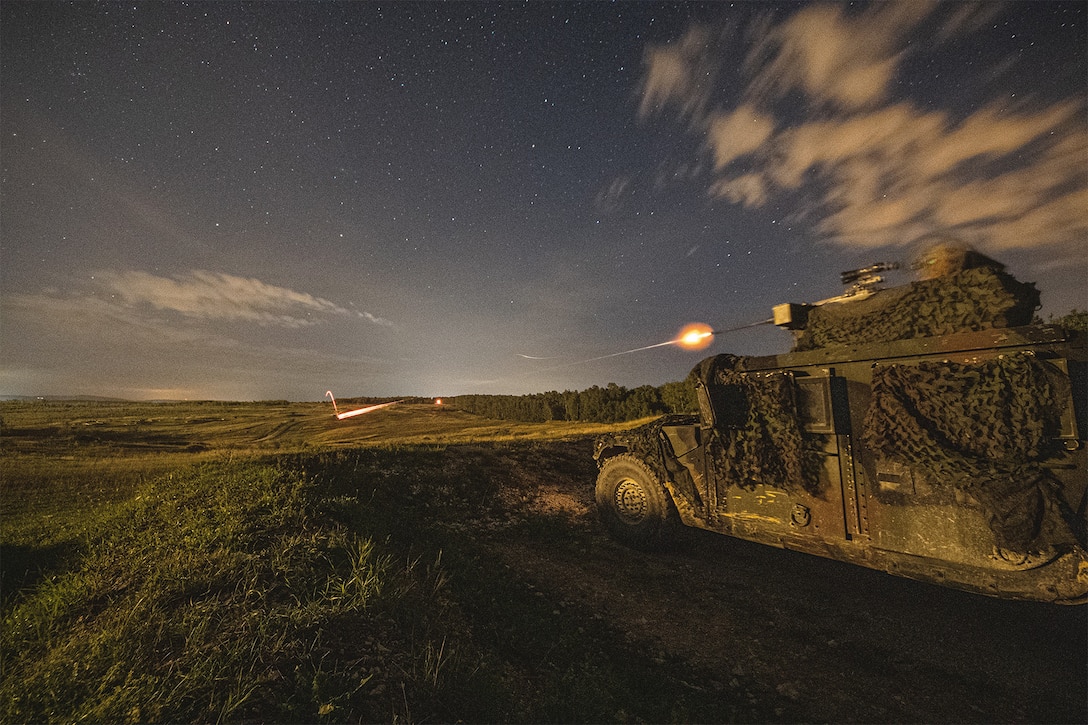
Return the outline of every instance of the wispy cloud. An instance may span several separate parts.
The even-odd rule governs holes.
[[[324,315],[354,316],[378,325],[392,326],[392,322],[367,312],[348,309],[328,300],[306,293],[266,283],[257,279],[199,270],[171,277],[159,276],[142,271],[99,271],[93,277],[102,290],[126,306],[135,307],[146,305],[157,310],[175,312],[194,319],[246,321],[264,325],[299,327],[315,324]]]
[[[835,5],[808,5],[783,20],[763,19],[748,30],[748,42],[737,52],[743,34],[696,27],[674,42],[646,50],[641,110],[643,116],[671,114],[704,139],[713,166],[707,190],[712,196],[750,207],[761,207],[785,195],[818,234],[843,245],[865,247],[905,245],[927,235],[948,234],[991,250],[1081,244],[1088,235],[1088,188],[1083,167],[1088,148],[1083,97],[1049,105],[1012,106],[1006,94],[963,118],[944,110],[924,110],[908,99],[894,99],[904,60],[975,31],[1001,9],[997,3],[964,4],[951,8],[935,2],[874,3],[860,13]],[[741,67],[739,90],[728,104],[721,101],[727,68]]]
[[[298,336],[283,328],[265,329],[251,336],[221,324],[223,317],[171,319],[169,314],[154,314],[145,308],[102,295],[100,289],[96,295],[64,293],[57,290],[0,296],[0,312],[4,321],[0,336],[0,392],[95,394],[137,398],[195,398],[254,399],[269,398],[318,399],[329,385],[354,389],[395,372],[397,366],[382,356],[376,346],[321,345],[320,335]],[[249,315],[227,319],[252,321]]]
[[[607,188],[602,188],[598,193],[595,199],[595,208],[602,213],[612,213],[619,209],[630,194],[631,178],[625,174],[612,179]]]

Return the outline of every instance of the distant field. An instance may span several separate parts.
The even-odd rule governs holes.
[[[363,447],[394,447],[408,445],[444,445],[482,441],[549,440],[590,435],[634,424],[524,423],[491,420],[438,405],[402,404],[339,421],[329,403],[239,402],[100,402],[12,401],[0,403],[0,464],[3,468],[3,497],[0,508],[7,532],[22,525],[22,514],[46,515],[127,497],[139,482],[169,470],[209,460]]]
[[[350,419],[336,420],[331,404],[271,402],[180,402],[158,403],[122,402],[12,402],[0,403],[4,445],[20,452],[46,452],[75,443],[81,451],[167,452],[217,450],[277,451],[344,446],[381,446],[426,443],[445,444],[481,440],[548,439],[614,429],[616,425],[567,423],[525,424],[491,420],[439,405],[401,404]]]
[[[540,441],[589,436],[635,424],[525,423],[492,420],[434,404],[401,404],[344,420],[337,420],[329,403],[251,402],[226,402],[0,401],[0,545],[30,546],[40,550],[64,545],[113,509],[113,505],[132,496],[141,484],[165,474],[204,463],[361,448],[395,448],[403,446],[438,446],[474,442]]]

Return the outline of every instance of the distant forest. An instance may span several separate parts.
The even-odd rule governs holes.
[[[444,403],[474,414],[497,419],[525,422],[567,421],[612,423],[671,413],[687,413],[697,411],[697,405],[693,381],[671,382],[658,387],[646,385],[631,389],[612,383],[604,387],[594,386],[582,391],[549,392],[523,395],[463,395],[443,399]]]

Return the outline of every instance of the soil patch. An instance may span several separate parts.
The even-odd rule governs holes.
[[[636,552],[610,540],[597,521],[592,497],[596,472],[588,440],[496,450],[495,474],[507,526],[480,527],[478,544],[552,601],[581,609],[658,662],[684,662],[686,683],[695,690],[730,693],[748,701],[763,699],[771,712],[808,721],[863,722],[1085,722],[1088,712],[1088,608],[997,600],[908,580],[838,562],[685,529],[667,552]]]

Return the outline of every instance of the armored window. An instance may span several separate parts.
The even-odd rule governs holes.
[[[799,417],[804,431],[809,433],[826,434],[833,434],[835,430],[830,381],[829,377],[796,377],[795,382],[796,400]]]

